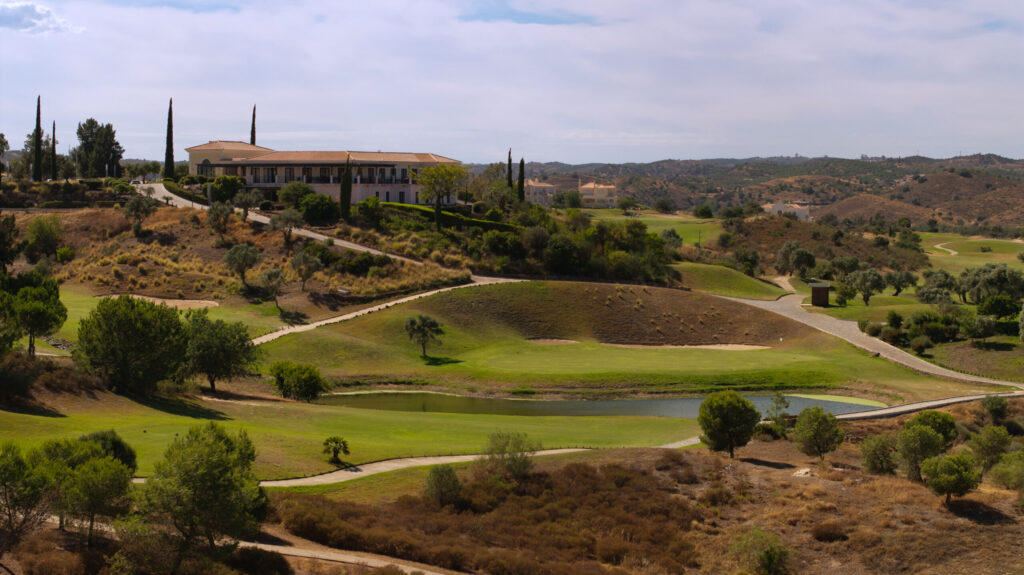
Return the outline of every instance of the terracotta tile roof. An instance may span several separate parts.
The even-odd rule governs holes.
[[[237,141],[211,141],[207,143],[187,148],[186,151],[221,150],[257,151],[261,150],[271,152],[271,149],[259,146],[255,146],[245,142]]]
[[[326,164],[337,165],[346,163],[349,159],[356,164],[377,163],[434,164],[448,163],[457,165],[457,160],[429,153],[364,152],[353,151],[271,151],[267,153],[245,158],[235,158],[229,161],[233,163],[258,164]]]

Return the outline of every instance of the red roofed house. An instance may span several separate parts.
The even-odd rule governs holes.
[[[460,164],[457,160],[429,153],[361,152],[357,151],[278,151],[237,141],[212,141],[208,143],[188,148],[190,174],[210,176],[231,175],[243,177],[249,186],[260,189],[278,189],[290,181],[303,181],[309,184],[319,193],[338,199],[340,195],[340,181],[347,162],[351,165],[353,176],[352,203],[376,196],[381,202],[420,203],[418,196],[421,187],[412,181],[416,172],[421,168],[441,164]]]

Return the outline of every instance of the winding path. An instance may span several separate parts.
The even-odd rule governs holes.
[[[933,245],[934,248],[947,252],[951,256],[955,256],[959,255],[959,252],[950,248],[945,247],[949,242],[942,243]]]
[[[863,350],[873,353],[889,361],[908,368],[919,373],[962,382],[1013,387],[1024,390],[1024,384],[1016,382],[961,373],[935,365],[860,331],[856,322],[838,319],[822,313],[811,313],[803,307],[804,294],[790,294],[773,301],[755,300],[731,297],[725,298],[778,314],[844,340]]]

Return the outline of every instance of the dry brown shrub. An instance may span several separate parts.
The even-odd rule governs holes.
[[[57,537],[51,532],[39,532],[23,541],[13,550],[12,554],[21,566],[24,575],[86,575],[86,565],[80,556],[59,548]]]
[[[829,542],[842,541],[847,539],[846,527],[839,521],[834,519],[820,522],[814,525],[811,529],[811,535],[815,540],[823,542]]]

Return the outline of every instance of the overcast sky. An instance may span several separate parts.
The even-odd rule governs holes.
[[[17,150],[33,127],[36,95],[41,95],[44,130],[55,120],[61,153],[76,144],[74,126],[90,117],[113,124],[129,158],[163,159],[168,98],[174,98],[175,158],[186,159],[184,148],[215,139],[248,140],[251,108],[257,105],[257,144],[284,150],[370,150],[432,152],[471,162],[501,161],[510,146],[516,159],[578,163],[788,155],[857,157],[867,155],[944,157],[981,152],[1024,158],[1024,3],[1019,0],[704,0],[317,0],[290,2],[271,0],[0,0],[0,130]]]

